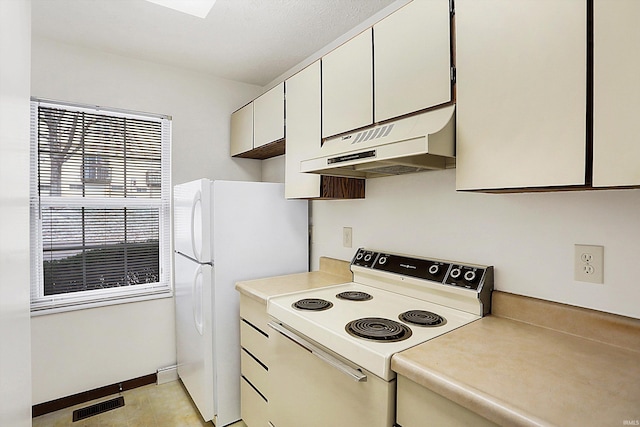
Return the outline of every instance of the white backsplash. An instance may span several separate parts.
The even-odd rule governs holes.
[[[495,266],[495,288],[499,290],[640,318],[640,285],[636,274],[637,257],[640,252],[640,190],[621,190],[504,194],[463,193],[455,191],[455,169],[367,180],[365,200],[337,201],[312,201],[311,208],[314,233],[311,249],[313,269],[317,269],[320,255],[350,260],[358,246],[422,256],[447,259]],[[591,244],[605,246],[604,285],[573,281],[574,244]],[[342,247],[342,227],[353,227],[353,248]]]

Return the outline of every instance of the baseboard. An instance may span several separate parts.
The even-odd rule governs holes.
[[[148,375],[120,382],[57,399],[32,406],[32,417],[35,417],[100,398],[136,388],[146,385],[157,383],[157,373],[153,373]]]
[[[168,367],[157,369],[157,384],[159,385],[178,380],[177,365],[173,365]]]

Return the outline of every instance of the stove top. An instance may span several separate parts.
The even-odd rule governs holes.
[[[479,297],[484,288],[485,293],[493,285],[485,280],[491,279],[492,269],[488,267],[475,266],[465,269],[461,265],[439,261],[425,263],[424,259],[374,252],[359,249],[351,266],[356,281],[328,287],[276,296],[268,299],[267,306],[268,314],[284,326],[307,337],[329,350],[387,381],[392,380],[396,376],[390,369],[390,361],[393,354],[424,342],[481,318],[485,308]],[[446,283],[454,266],[459,269],[463,280],[466,273],[472,270],[479,279],[469,287]],[[417,277],[420,272],[413,265],[430,274],[429,280]],[[406,269],[410,274],[401,274],[391,270]],[[441,276],[440,283],[432,280],[437,274]],[[376,264],[383,268],[376,270]]]
[[[353,282],[314,290],[276,296],[268,300],[268,311],[269,315],[334,352],[386,380],[394,378],[389,365],[391,356],[395,353],[409,348],[475,320],[481,317],[479,316],[358,283]],[[409,336],[400,341],[372,340],[353,336],[345,329],[349,323],[368,318],[382,318],[402,324],[410,330]],[[400,320],[398,316],[409,310],[422,310],[436,313],[446,319],[446,323],[436,327],[424,327],[411,325]],[[322,299],[333,305],[330,309],[315,311],[295,309],[291,306],[300,300],[309,298]],[[373,297],[368,301],[353,301],[340,299],[337,295],[347,291],[365,292]]]

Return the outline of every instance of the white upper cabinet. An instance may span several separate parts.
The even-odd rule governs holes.
[[[300,173],[300,161],[314,157],[320,149],[321,139],[321,103],[320,60],[316,62],[304,69],[287,80],[287,101],[286,105],[287,123],[287,143],[285,161],[285,197],[290,198],[314,198],[320,196],[320,175]]]
[[[234,112],[231,116],[230,143],[230,155],[235,156],[249,151],[253,149],[253,102]]]
[[[264,159],[284,154],[285,146],[285,83],[282,82],[247,105],[231,114],[230,145],[230,156],[259,159]]]
[[[254,144],[253,148],[258,148],[269,143],[281,140],[285,138],[285,106],[284,102],[285,96],[285,84],[282,82],[259,97],[254,102]]]
[[[370,28],[329,53],[322,58],[322,137],[328,137],[372,124],[373,120],[373,64],[372,29]]]
[[[585,185],[586,161],[587,16],[586,0],[547,1],[531,0],[456,0],[457,136],[457,188],[463,190],[507,189]],[[621,79],[620,85],[629,83]]]
[[[332,177],[300,172],[301,161],[318,156],[321,146],[321,70],[320,61],[316,61],[290,78],[286,81],[287,93],[286,111],[287,123],[287,143],[285,159],[285,198],[324,199],[351,199],[364,198],[364,180],[352,178]]]
[[[640,111],[640,53],[637,48],[640,44],[640,26],[637,21],[640,16],[640,0],[594,0],[594,98],[593,185],[598,187],[603,186],[640,186],[640,121],[637,116]]]
[[[374,67],[375,123],[452,101],[451,100],[450,0],[414,0],[373,26],[374,48]]]
[[[339,47],[322,58],[322,137],[326,138],[387,120],[446,103],[451,101],[451,41],[449,0],[414,0]]]

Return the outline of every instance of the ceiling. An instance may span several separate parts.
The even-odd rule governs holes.
[[[372,16],[398,1],[394,0],[218,0],[207,17],[203,19],[171,10],[143,0],[32,0],[32,33],[36,36],[130,57],[187,68],[224,78],[264,86]]]

